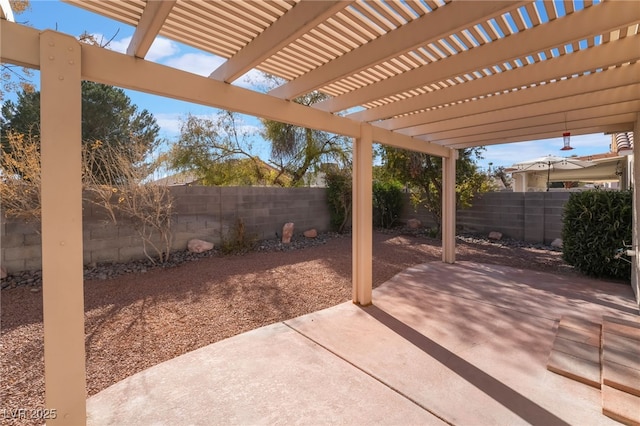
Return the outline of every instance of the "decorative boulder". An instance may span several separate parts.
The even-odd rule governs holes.
[[[411,229],[419,229],[422,225],[421,221],[417,219],[413,218],[408,220],[407,221],[407,226]]]
[[[302,234],[307,238],[316,238],[318,234],[316,229],[310,229],[306,231]]]
[[[502,233],[495,231],[493,231],[489,233],[488,238],[495,241],[500,240],[502,237]]]
[[[562,249],[563,245],[563,240],[559,238],[555,238],[551,243],[551,245],[552,247]]]
[[[0,279],[3,279],[7,277],[8,275],[7,271],[4,267],[0,267]]]
[[[282,232],[282,243],[287,244],[289,244],[293,235],[294,229],[294,223],[290,222],[284,224]]]
[[[187,248],[189,252],[196,253],[202,253],[206,251],[213,250],[214,244],[209,242],[197,239],[192,239],[188,241]]]

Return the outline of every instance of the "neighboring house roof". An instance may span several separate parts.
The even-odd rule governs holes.
[[[181,172],[171,175],[155,180],[153,183],[160,185],[172,186],[176,186],[189,185],[197,184],[199,180],[195,174],[191,172]]]

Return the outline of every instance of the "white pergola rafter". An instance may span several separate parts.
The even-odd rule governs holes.
[[[584,76],[524,89],[518,91],[467,102],[442,108],[388,120],[376,123],[380,126],[391,130],[400,129],[402,133],[413,136],[426,134],[433,132],[486,124],[488,122],[499,122],[507,120],[517,111],[521,111],[519,118],[531,115],[539,115],[538,111],[549,112],[547,108],[553,107],[562,111],[567,111],[576,107],[574,96],[592,95],[596,102],[617,102],[619,98],[609,98],[602,95],[623,94],[627,92],[632,97],[639,81],[638,76],[640,65],[636,63],[630,65]],[[545,102],[537,110],[535,104]],[[607,91],[623,88],[612,92]]]
[[[481,134],[477,134],[446,139],[441,140],[442,143],[453,148],[467,147],[470,143],[485,142],[481,145],[494,145],[495,141],[504,140],[508,138],[527,140],[531,140],[531,135],[542,134],[548,134],[550,138],[557,137],[567,130],[573,135],[580,135],[594,133],[594,129],[601,127],[606,129],[617,125],[617,123],[622,123],[621,128],[626,128],[633,123],[634,112],[608,116],[604,116],[600,115],[596,118],[569,121],[565,124],[564,122],[557,122],[553,124],[546,123],[542,126],[537,127],[533,126],[515,129],[510,129]]]
[[[502,73],[498,73],[453,86],[445,90],[441,90],[410,98],[393,104],[401,105],[407,108],[407,112],[437,107],[449,102],[455,104],[456,102],[488,95],[507,92],[517,88],[527,87],[573,75],[592,71],[600,67],[607,68],[611,66],[637,61],[640,57],[640,49],[634,48],[640,44],[640,37],[635,36],[612,42],[612,46],[601,45],[590,49],[536,63],[525,67]]]
[[[475,136],[513,130],[532,128],[536,128],[542,126],[563,124],[568,130],[575,128],[577,123],[583,120],[590,120],[605,117],[618,116],[640,110],[640,100],[622,101],[615,99],[610,99],[611,104],[606,105],[599,103],[595,106],[590,106],[580,105],[581,109],[574,109],[569,112],[562,111],[549,114],[534,115],[532,114],[522,118],[515,118],[507,121],[490,123],[471,127],[461,127],[440,132],[434,132],[420,136],[434,142],[439,143],[443,141],[456,139],[465,136]]]
[[[140,58],[144,58],[148,52],[153,42],[159,33],[165,21],[175,4],[177,0],[169,0],[167,1],[153,1],[147,2],[143,14],[127,49],[127,54],[133,56]]]
[[[617,2],[613,8],[603,10],[599,7],[591,7],[585,10],[488,44],[478,48],[471,49],[425,67],[418,68],[398,76],[326,101],[313,106],[328,111],[340,111],[350,107],[409,90],[413,87],[427,86],[444,80],[448,77],[465,75],[474,71],[510,61],[553,48],[560,47],[610,31],[625,27],[640,19],[640,8],[630,2]],[[348,117],[361,121],[374,121],[421,109],[419,100],[409,99],[351,114]],[[502,73],[505,77],[518,69]],[[532,78],[536,74],[531,72]]]
[[[310,72],[299,78],[270,91],[270,95],[285,99],[292,99],[379,63],[412,49],[439,39],[444,34],[449,34],[460,30],[472,23],[480,22],[526,2],[520,1],[477,1],[472,9],[464,2],[454,2],[447,6],[425,15],[381,37]]]
[[[291,43],[309,30],[344,8],[353,1],[330,1],[302,0],[278,21],[268,28],[235,55],[216,69],[209,77],[218,80],[230,83]]]
[[[612,88],[597,92],[574,95],[565,97],[562,103],[550,100],[532,103],[525,101],[522,105],[509,107],[493,111],[481,112],[475,114],[452,119],[439,123],[430,128],[426,125],[420,129],[412,129],[411,133],[421,138],[428,139],[430,133],[436,128],[454,129],[460,127],[470,127],[481,126],[488,122],[487,118],[499,113],[503,116],[497,123],[529,117],[553,113],[563,113],[581,108],[608,106],[612,104],[631,101],[639,98],[640,92],[640,83]],[[501,97],[494,97],[478,103],[477,107],[481,109],[482,105],[494,100],[499,102]],[[486,137],[482,136],[475,130],[472,134],[477,134],[481,141],[486,142]],[[534,127],[539,129],[551,124],[549,121]],[[523,98],[527,95],[523,92]],[[461,108],[467,105],[465,104],[459,107]]]
[[[637,124],[633,122],[616,122],[616,124],[591,126],[572,130],[570,135],[575,136],[588,135],[596,133],[603,133],[607,134],[625,132],[633,130]],[[486,141],[481,146],[485,146],[509,143],[513,143],[531,141],[531,134],[526,134],[518,135],[508,134],[507,136],[497,137]],[[540,130],[534,133],[536,138],[545,139],[558,138],[559,131]],[[450,148],[459,149],[471,148],[479,146],[475,138],[473,142],[461,143],[450,144]]]

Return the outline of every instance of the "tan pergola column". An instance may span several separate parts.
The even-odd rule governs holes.
[[[86,423],[85,335],[84,328],[81,151],[81,48],[79,42],[72,37],[51,31],[43,31],[40,36],[41,104],[41,172],[43,296],[46,409],[56,410],[56,419],[47,421],[47,425],[81,425]]]
[[[458,154],[457,150],[453,150],[450,156],[446,158],[442,158],[442,224],[442,260],[446,263],[455,263],[455,238],[456,216],[456,162]]]
[[[370,125],[362,124],[360,137],[354,140],[353,151],[353,185],[352,240],[353,252],[352,256],[353,292],[353,302],[362,305],[368,305],[372,303],[372,164],[373,160],[372,149],[372,129]]]
[[[632,182],[633,192],[633,210],[632,233],[632,238],[633,250],[635,254],[632,259],[632,263],[631,284],[640,310],[640,266],[639,262],[640,258],[640,191],[638,186],[640,183],[640,112],[637,112],[634,128],[633,161],[633,178]]]

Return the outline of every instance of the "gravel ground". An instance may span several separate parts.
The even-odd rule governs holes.
[[[172,264],[156,267],[146,262],[134,262],[124,265],[92,265],[85,270],[85,311],[87,390],[89,396],[141,370],[209,344],[258,327],[329,307],[351,299],[351,237],[325,233],[315,240],[296,239],[287,247],[274,240],[260,243],[254,250],[240,255],[223,256],[215,251],[203,255],[176,254]],[[4,280],[1,294],[0,341],[0,414],[15,408],[33,409],[44,406],[42,301],[39,275],[33,272]],[[576,273],[562,261],[560,252],[541,246],[533,246],[514,241],[491,242],[472,235],[458,237],[457,259],[565,274]],[[441,259],[441,243],[413,230],[375,231],[373,272],[374,286],[378,286],[409,266]],[[1,414],[0,424],[39,424],[12,420]]]

